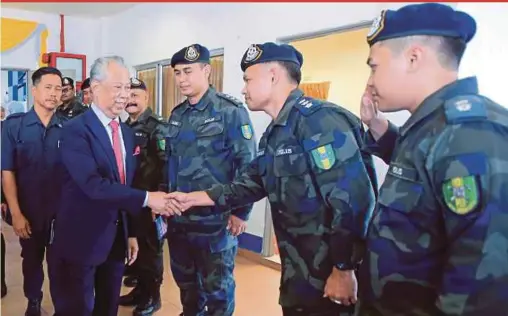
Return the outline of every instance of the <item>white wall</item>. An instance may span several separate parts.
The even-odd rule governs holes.
[[[461,77],[476,75],[479,82],[480,93],[488,97],[506,107],[508,107],[508,94],[506,93],[507,85],[508,63],[505,61],[508,56],[508,35],[507,31],[508,3],[460,3],[457,8],[470,14],[475,17],[477,24],[477,34],[469,44],[463,59],[460,73]]]
[[[104,24],[104,38],[103,45],[105,54],[118,54],[134,65],[170,58],[176,51],[187,45],[197,42],[206,46],[210,49],[224,48],[224,91],[242,99],[240,92],[243,84],[241,70],[239,66],[242,55],[251,43],[262,43],[268,41],[275,41],[280,38],[305,33],[344,26],[374,19],[383,8],[398,8],[404,3],[389,4],[371,3],[367,4],[335,3],[223,3],[205,4],[198,4],[142,4],[108,19]],[[256,203],[249,225],[248,233],[263,237],[266,201]],[[271,121],[265,113],[251,113],[255,131],[259,138]],[[127,41],[121,37],[128,37]]]
[[[100,19],[94,19],[66,16],[65,19],[65,52],[70,53],[83,54],[87,56],[87,72],[92,61],[102,53],[102,28]],[[44,13],[6,8],[2,8],[1,13],[2,17],[38,22],[46,25],[49,32],[48,41],[48,52],[60,52],[60,20],[59,15],[55,14]],[[19,48],[1,54],[1,68],[13,68],[36,69],[38,57],[35,53],[39,50],[36,40],[31,40],[26,42]]]

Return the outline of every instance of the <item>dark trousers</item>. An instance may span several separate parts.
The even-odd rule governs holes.
[[[1,233],[1,285],[2,287],[6,287],[5,274],[5,260],[6,246],[5,239],[3,233]]]
[[[25,297],[30,300],[36,300],[41,299],[43,295],[42,290],[45,274],[44,276],[43,263],[44,259],[49,236],[49,231],[33,231],[29,239],[20,239],[22,263],[23,283],[23,288]]]
[[[314,306],[298,307],[282,307],[283,316],[353,316],[355,312],[355,306],[345,306],[337,304],[332,302],[328,299],[323,299],[322,303],[318,305]]]
[[[180,290],[180,297],[183,308],[183,315],[202,316],[229,316],[233,315],[235,304],[234,292],[236,287],[233,273],[237,251],[237,246],[220,252],[213,253],[208,249],[199,248],[189,242],[185,236],[172,236],[169,237],[170,248],[170,263],[173,276]]]
[[[138,286],[140,288],[142,295],[146,295],[146,298],[157,296],[163,280],[163,243],[165,239],[159,240],[157,234],[157,230],[152,218],[151,213],[148,208],[142,212],[138,219],[139,221],[137,236],[139,251],[138,258],[131,267],[133,267],[129,274],[138,278]]]
[[[111,251],[106,261],[99,265],[84,265],[77,263],[73,263],[56,258],[52,260],[54,278],[57,285],[51,289],[54,302],[56,316],[116,316],[118,312],[118,301],[120,293],[123,274],[125,266],[125,258],[126,246],[124,234],[121,222],[117,227],[117,234]]]

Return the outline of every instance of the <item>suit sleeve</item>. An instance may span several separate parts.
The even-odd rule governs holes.
[[[256,142],[251,121],[246,108],[242,106],[240,107],[235,107],[230,115],[228,128],[228,140],[232,146],[234,154],[234,162],[236,175],[238,176],[244,173],[249,167],[249,165],[255,157],[256,147]],[[232,210],[232,214],[244,220],[248,220],[250,213],[252,209],[252,205],[247,205]]]
[[[372,154],[382,159],[386,164],[390,164],[393,151],[399,134],[399,130],[397,126],[390,122],[389,123],[388,129],[382,137],[376,141],[370,131],[366,132],[364,141],[365,141],[363,149]]]
[[[448,126],[436,141],[428,157],[426,167],[431,178],[433,188],[443,220],[443,241],[445,245],[445,258],[437,306],[444,315],[489,315],[496,307],[500,311],[507,306],[499,294],[508,292],[506,261],[508,235],[506,210],[508,203],[508,127],[485,121],[476,121]]]
[[[63,164],[70,177],[83,192],[92,200],[99,201],[111,207],[125,210],[132,214],[136,214],[141,211],[147,192],[134,189],[122,184],[114,182],[109,179],[105,178],[99,173],[97,165],[90,146],[90,141],[83,127],[77,124],[69,124],[64,126],[62,133],[62,139],[61,152]]]
[[[315,189],[326,204],[331,213],[331,222],[330,253],[334,266],[341,270],[352,270],[357,266],[358,260],[356,251],[363,248],[366,223],[369,221],[375,205],[375,195],[368,171],[365,165],[360,148],[362,144],[358,142],[355,136],[358,132],[344,114],[333,108],[325,107],[302,119],[298,127],[299,137],[308,156]]]

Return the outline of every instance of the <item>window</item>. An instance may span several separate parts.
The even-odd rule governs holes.
[[[155,66],[154,68],[150,68],[138,71],[137,74],[138,79],[142,80],[145,84],[147,88],[147,92],[149,97],[148,105],[154,112],[158,111],[156,106],[157,102],[156,94],[157,88],[156,81],[157,73],[157,69]]]
[[[145,82],[147,86],[150,100],[148,105],[157,113],[167,119],[170,115],[174,107],[186,99],[180,92],[175,81],[174,71],[170,65],[169,59],[136,67],[137,71],[137,77]],[[222,93],[223,89],[224,57],[222,49],[210,51],[211,56],[210,60],[211,66],[210,84],[218,91]]]

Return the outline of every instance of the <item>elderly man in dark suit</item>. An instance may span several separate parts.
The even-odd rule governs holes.
[[[147,192],[131,188],[139,151],[134,145],[134,134],[127,126],[120,122],[119,116],[128,102],[131,85],[129,71],[122,58],[114,56],[96,59],[91,70],[91,84],[94,100],[90,110],[67,123],[64,127],[61,150],[63,164],[62,177],[63,186],[59,210],[54,227],[54,236],[51,249],[52,293],[57,316],[87,316],[91,315],[110,316],[117,315],[119,297],[126,256],[130,264],[136,259],[138,248],[130,218],[139,214],[143,207],[148,207],[158,214],[166,215],[166,194],[162,192]]]

